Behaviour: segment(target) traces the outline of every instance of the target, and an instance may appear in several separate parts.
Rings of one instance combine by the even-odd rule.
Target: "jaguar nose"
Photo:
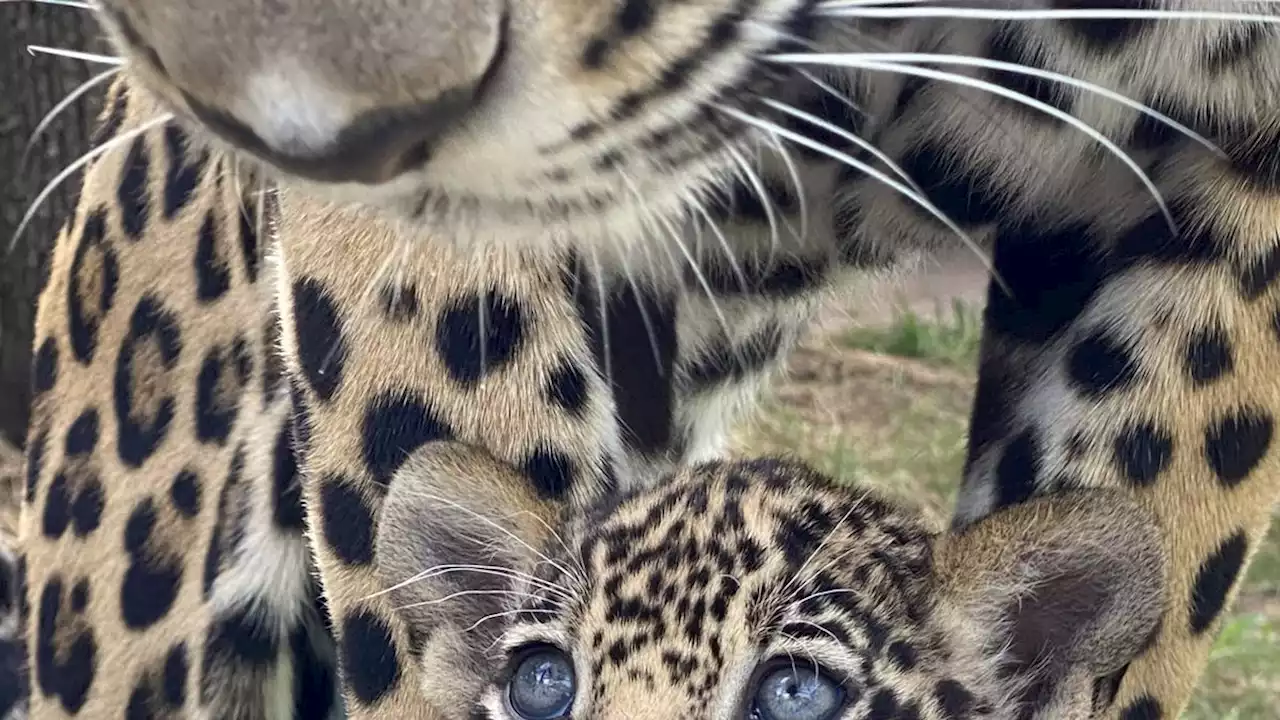
[[[241,112],[228,111],[205,104],[190,95],[185,98],[192,113],[213,132],[288,173],[318,181],[335,183],[350,182],[373,184],[386,182],[429,161],[433,146],[470,110],[485,78],[474,84],[445,90],[429,101],[409,106],[373,108],[354,114],[345,113],[339,100],[322,92],[308,92],[303,84],[273,83],[273,87],[253,95],[254,102],[240,103]]]
[[[217,0],[210,2],[162,0],[102,0],[102,17],[112,39],[145,84],[217,135],[288,174],[327,182],[383,183],[423,164],[447,134],[458,130],[504,64],[509,25],[506,0]]]

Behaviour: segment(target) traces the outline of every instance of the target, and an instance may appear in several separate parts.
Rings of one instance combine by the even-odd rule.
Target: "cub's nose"
[[[212,106],[187,93],[186,100],[194,115],[210,129],[236,145],[263,158],[286,172],[317,181],[378,184],[423,165],[429,158],[434,144],[469,111],[489,72],[473,83],[444,89],[432,99],[414,104],[349,110],[346,98],[313,81],[304,71],[293,75],[278,70],[247,80],[243,94],[230,110]]]

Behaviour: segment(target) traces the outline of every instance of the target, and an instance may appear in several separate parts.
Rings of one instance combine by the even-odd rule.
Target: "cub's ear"
[[[538,498],[523,475],[478,447],[454,442],[437,442],[426,445],[410,455],[393,478],[379,516],[374,559],[378,576],[398,613],[406,620],[425,677],[444,678],[429,689],[438,707],[466,707],[492,670],[485,666],[485,652],[500,633],[508,617],[502,614],[532,589],[520,579],[535,571],[556,521],[559,508]]]
[[[1166,600],[1166,566],[1156,516],[1128,496],[1118,492],[1096,490],[1051,496],[998,512],[962,530],[940,537],[934,553],[944,595],[969,626],[978,629],[988,652],[1004,649],[1006,661],[999,676],[1015,699],[1046,714],[1039,717],[1088,717],[1095,681],[1116,674],[1145,649],[1159,627]]]

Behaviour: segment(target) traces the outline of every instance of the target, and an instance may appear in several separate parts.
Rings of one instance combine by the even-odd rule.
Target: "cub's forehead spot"
[[[813,486],[800,476],[793,487],[766,487],[758,480],[741,487],[721,476],[703,477],[696,475],[665,491],[631,499],[587,529],[582,558],[598,579],[613,581],[605,589],[645,582],[672,593],[670,582],[682,578],[701,587],[714,585],[714,579],[724,574],[739,582],[775,584],[791,578],[803,583],[819,580],[879,585],[881,575],[906,576],[912,588],[928,576],[932,529],[916,514],[891,507],[877,499],[842,488]]]

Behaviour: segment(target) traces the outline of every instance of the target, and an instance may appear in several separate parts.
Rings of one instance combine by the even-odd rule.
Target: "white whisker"
[[[643,296],[630,269],[629,263],[623,262],[624,274],[630,287],[635,295],[641,316],[641,320],[646,332],[655,366],[659,371],[659,373],[663,373],[663,364],[658,346],[656,333],[643,300]],[[628,187],[628,191],[632,193],[640,205],[642,216],[647,215],[647,210],[643,205],[642,197],[637,193],[629,176],[619,166],[616,170],[623,181]],[[642,221],[648,230],[647,218],[642,217]],[[644,247],[648,244],[641,242],[639,246]],[[626,258],[627,254],[623,253],[622,257]],[[602,325],[604,321],[602,316]]]
[[[808,71],[801,68],[797,70],[798,73],[820,88],[824,90],[838,101],[858,114],[864,117],[868,116],[867,111],[854,102],[838,89]],[[769,57],[775,59],[780,56],[776,55]]]
[[[841,595],[857,595],[857,590],[846,588],[836,588],[812,593],[802,598],[799,598],[793,601],[796,604],[802,604],[810,600],[817,599],[823,597]]]
[[[776,247],[779,241],[779,223],[772,200],[769,196],[762,179],[737,149],[730,144],[726,144],[725,148],[740,169],[743,179],[750,184],[760,199],[765,211],[771,234],[771,246]],[[748,290],[744,281],[742,285],[743,291]]]
[[[851,504],[839,521],[832,526],[815,549],[809,554],[801,565],[783,587],[785,589],[801,579],[804,572],[815,557],[817,557],[853,513],[861,509],[858,504]]]
[[[488,525],[506,536],[552,566],[568,577],[585,584],[585,577],[561,565],[514,533],[487,516],[464,506],[457,502],[430,492],[424,492],[419,488],[414,487],[413,492],[416,496],[442,503],[473,517]]]
[[[1012,9],[1008,10],[971,8],[909,7],[873,8],[850,4],[850,0],[829,0],[818,10],[819,14],[836,17],[880,18],[887,19],[932,18],[1029,21],[1040,20],[1190,20],[1236,22],[1280,23],[1280,16],[1225,11],[1112,9]]]
[[[756,30],[762,34],[772,35],[775,40],[785,40],[798,46],[817,50],[818,46],[813,39],[803,37],[784,31],[775,25],[749,20],[743,24]]]
[[[1172,231],[1177,235],[1178,227],[1161,193],[1144,170],[1121,148],[1099,131],[1078,118],[1051,105],[990,82],[958,74],[900,64],[865,61],[859,60],[848,62],[846,66],[929,78],[987,91],[1041,111],[1072,126],[1100,144],[1110,152],[1133,172],[1152,196]]]
[[[776,136],[766,135],[765,140],[774,151],[779,155],[787,169],[795,189],[799,205],[798,210],[800,222],[799,237],[808,237],[808,211],[806,190],[796,163],[789,149]],[[774,258],[772,252],[769,258],[770,265]]]
[[[844,561],[848,556],[858,553],[865,553],[865,548],[854,546],[837,553],[821,566],[814,568],[810,574],[810,577],[815,577],[835,567]]]
[[[732,334],[728,320],[716,299],[715,294],[699,265],[696,258],[691,254],[676,231],[665,218],[658,216],[657,221],[667,226],[672,239],[675,243],[677,248],[684,257],[696,280],[706,294],[707,299],[725,334],[726,338],[731,338]]]
[[[852,167],[888,186],[924,209],[941,222],[961,239],[964,244],[975,254],[997,283],[1004,287],[1003,283],[987,255],[970,236],[926,197],[880,171],[854,158],[846,153],[834,149],[773,123],[753,117],[731,107],[717,106],[720,111],[769,133],[776,133],[798,144],[805,146]]]
[[[762,102],[779,111],[822,128],[856,145],[882,162],[914,190],[923,195],[923,191],[909,174],[904,171],[893,159],[873,144],[853,133],[847,131],[817,116],[777,101],[766,98],[761,98]]]
[[[0,0],[0,4],[27,4],[25,3],[59,6],[92,11],[97,11],[97,7],[94,4],[80,0]]]
[[[806,70],[802,68],[796,68],[797,72],[816,86],[859,115],[867,117],[868,113],[837,88]],[[855,135],[851,136],[858,138],[852,141],[869,152],[895,171],[912,189],[923,195],[923,191],[909,174],[901,171],[885,154],[872,144]]]
[[[922,53],[869,53],[809,55],[792,53],[770,56],[772,60],[785,63],[808,63],[814,58],[830,59],[831,63],[823,62],[816,63],[824,65],[837,65],[854,59],[858,61],[918,64],[946,64],[994,69],[1035,77],[1075,87],[1122,104],[1165,124],[1205,147],[1220,157],[1225,155],[1214,143],[1188,127],[1147,105],[1104,87],[1063,74],[1019,64],[961,55]]]
[[[32,132],[24,149],[18,164],[19,169],[25,168],[31,152],[39,138],[52,122],[67,108],[87,92],[119,72],[120,67],[113,67],[94,76],[82,83],[71,91],[46,114]]]
[[[603,268],[594,243],[589,243],[588,247],[592,263],[592,278],[594,282],[597,302],[597,313],[600,325],[603,368],[606,384],[610,389],[614,388],[612,369],[611,341],[608,323],[608,309],[609,295],[606,291],[603,274]]]
[[[657,340],[657,336],[641,292],[628,263],[624,259],[623,268],[625,277],[637,300],[637,305],[650,347],[654,364],[660,376],[665,376],[665,370]]]
[[[514,518],[527,516],[530,517],[543,527],[557,542],[566,555],[566,559],[574,564],[581,573],[577,578],[585,576],[587,571],[585,567],[563,538],[556,530],[553,526],[537,513],[529,510],[526,510],[510,514],[509,517]],[[569,576],[573,578],[576,576]]]
[[[740,285],[744,290],[748,290],[748,283],[730,243],[722,230],[709,213],[702,205],[698,204],[694,208],[716,238],[719,245]],[[771,244],[771,252],[773,247]]]
[[[903,5],[916,5],[937,0],[846,0],[840,5],[851,7],[883,7]]]
[[[510,596],[527,598],[540,601],[545,599],[533,594],[515,590],[497,589],[487,590],[461,590],[442,597],[416,602],[392,608],[397,611],[437,605],[462,597],[479,596]]]
[[[844,643],[834,633],[818,624],[811,621],[800,618],[792,618],[790,622],[809,626],[824,634],[839,646],[843,647]],[[793,635],[791,639],[796,639]]]
[[[656,229],[651,229],[652,213],[647,210],[647,205],[641,202],[640,206],[642,215],[646,218],[644,224],[647,232],[651,234],[653,240],[663,252],[668,261],[668,265],[671,270],[671,277],[678,280],[683,276],[680,263],[672,252],[666,238],[656,233]]]
[[[555,583],[537,577],[529,573],[500,566],[465,564],[444,564],[431,567],[389,587],[361,598],[362,601],[373,599],[427,580],[451,574],[465,572],[502,577],[521,582],[526,582],[535,587],[559,594],[566,599],[571,599],[572,595],[569,590]]]
[[[42,54],[81,60],[94,63],[120,66],[126,62],[123,58],[60,48],[36,45],[28,45],[27,50],[31,55]]]
[[[380,597],[422,581],[456,572],[471,571],[481,574],[487,574],[510,578],[514,580],[523,579],[514,573],[518,572],[506,567],[474,564],[440,564],[425,569],[414,574],[403,580],[377,591],[361,597],[358,601],[363,602]]]
[[[761,177],[745,156],[730,143],[726,141],[724,147],[736,164],[743,178],[750,184],[761,200],[770,226],[770,244],[769,265],[776,253],[780,237],[779,230],[779,217],[775,211],[772,201],[767,192]],[[698,207],[703,219],[714,234],[742,289],[747,290],[747,284],[745,276],[730,243],[719,226],[704,207]],[[785,217],[781,217],[781,222],[786,225],[791,234],[799,240],[795,229]]]
[[[502,617],[527,613],[535,614],[556,615],[557,611],[545,609],[529,608],[520,608],[512,610],[508,610],[490,614],[482,617],[471,625],[463,629],[463,633],[473,631],[485,622]]]
[[[646,231],[651,232],[656,239],[659,234],[650,230],[650,223],[664,227],[667,235],[679,248],[689,267],[706,292],[708,300],[721,325],[726,338],[730,337],[729,325],[726,317],[715,299],[714,294],[697,264],[682,240],[679,231],[666,218],[651,210],[639,190],[630,180],[628,176],[622,175],[623,180],[628,186],[644,219]],[[680,279],[681,275],[678,261],[670,252],[665,242],[660,244],[668,256],[676,281]],[[698,203],[694,208],[705,213],[705,211]],[[739,267],[738,271],[745,285],[745,279]],[[725,252],[729,251],[726,243]],[[733,262],[732,256],[729,261]]]
[[[57,188],[62,182],[96,158],[135,139],[154,128],[172,120],[174,115],[166,113],[151,120],[128,132],[121,134],[86,152],[56,175],[42,190],[36,197],[19,223],[10,241],[7,252],[11,253],[16,246],[18,240],[43,203]]]
[[[709,284],[701,272],[696,261],[682,241],[678,230],[664,216],[653,212],[648,206],[638,188],[624,175],[622,177],[635,199],[642,214],[658,225],[665,228],[666,233],[676,245],[687,262],[690,269],[703,287],[714,310],[721,322],[722,327],[728,336],[729,326],[727,320],[716,302]],[[681,276],[678,264],[668,250],[668,255],[672,262],[673,272],[678,280]]]

